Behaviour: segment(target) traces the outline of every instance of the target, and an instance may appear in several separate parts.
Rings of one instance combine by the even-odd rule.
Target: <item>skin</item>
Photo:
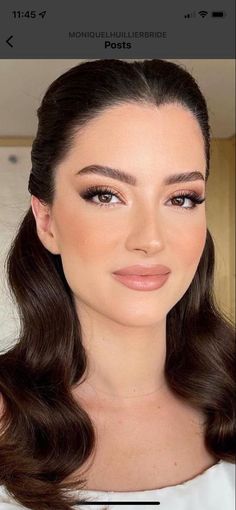
[[[193,204],[187,199],[180,208],[169,201],[173,194],[180,191],[194,191],[205,197],[205,182],[200,180],[162,187],[162,180],[171,174],[198,170],[205,176],[206,165],[203,136],[197,120],[190,111],[177,104],[158,106],[126,103],[105,110],[90,122],[76,135],[73,147],[56,170],[56,192],[54,204],[51,208],[40,203],[36,197],[32,196],[31,203],[36,222],[38,235],[44,246],[53,253],[61,255],[65,276],[72,291],[76,308],[82,328],[83,341],[88,355],[88,379],[75,391],[92,403],[97,394],[100,402],[107,409],[124,409],[128,412],[143,411],[145,406],[151,407],[158,399],[165,398],[167,390],[164,373],[166,353],[166,315],[186,292],[196,272],[206,240],[205,202],[192,210],[185,208]],[[112,271],[134,264],[163,264],[171,268],[171,274],[163,287],[157,290],[146,292],[131,290],[115,280]],[[79,169],[92,164],[106,165],[133,174],[139,181],[136,187],[106,177],[93,175],[75,176]],[[121,198],[111,197],[112,206],[100,207],[83,199],[80,195],[87,187],[96,185],[109,186],[113,192],[120,194]],[[99,197],[95,196],[92,200],[99,203]]]

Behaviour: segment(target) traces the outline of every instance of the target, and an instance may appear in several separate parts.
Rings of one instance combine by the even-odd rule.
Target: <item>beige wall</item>
[[[29,137],[10,137],[12,138],[6,137],[0,137],[0,146],[7,147],[12,147],[27,146],[31,146],[33,141],[33,138]]]
[[[221,309],[235,322],[235,136],[227,139],[213,139],[211,142],[211,164],[210,175],[207,186],[207,197],[206,206],[208,227],[212,235],[215,244],[216,258],[215,285],[215,292],[217,301]],[[0,146],[31,146],[32,142],[31,138],[6,138],[0,138]]]
[[[210,175],[207,187],[207,203],[206,207],[208,227],[212,235],[215,244],[216,256],[215,287],[216,297],[221,309],[235,322],[235,136],[227,139],[213,139],[211,145],[211,164]]]

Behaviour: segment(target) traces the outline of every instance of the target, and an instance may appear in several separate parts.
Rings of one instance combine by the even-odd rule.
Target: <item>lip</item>
[[[128,274],[124,275],[113,273],[114,278],[119,281],[127,287],[134,290],[145,291],[156,290],[162,287],[168,279],[170,273],[154,275],[138,275]]]
[[[141,276],[152,275],[150,276],[157,275],[166,275],[166,274],[171,272],[170,268],[166,266],[162,265],[132,265],[134,266],[130,266],[120,269],[116,270],[118,271],[113,272],[113,274],[118,275],[136,275]]]

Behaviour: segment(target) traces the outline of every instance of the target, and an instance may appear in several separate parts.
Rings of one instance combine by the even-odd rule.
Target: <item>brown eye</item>
[[[101,207],[102,206],[106,205],[111,207],[115,206],[118,202],[117,201],[112,203],[111,202],[112,197],[116,197],[119,201],[121,199],[120,198],[117,193],[114,193],[112,189],[95,186],[97,187],[92,187],[87,189],[84,193],[81,194],[82,198],[85,200]],[[97,201],[91,200],[95,197],[99,197],[99,200],[104,203],[100,203]],[[102,199],[105,197],[105,200]]]
[[[202,204],[205,200],[205,198],[203,197],[194,192],[190,192],[186,193],[180,193],[177,195],[171,197],[170,200],[171,202],[175,201],[178,202],[174,204],[174,207],[178,207],[181,209],[186,209],[191,210],[197,207],[197,205],[198,205]],[[188,206],[184,206],[184,204],[187,200],[193,205]]]

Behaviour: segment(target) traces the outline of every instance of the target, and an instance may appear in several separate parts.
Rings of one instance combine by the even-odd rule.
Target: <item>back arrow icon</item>
[[[13,48],[13,45],[9,42],[10,40],[13,36],[10,36],[6,41],[7,44]]]

